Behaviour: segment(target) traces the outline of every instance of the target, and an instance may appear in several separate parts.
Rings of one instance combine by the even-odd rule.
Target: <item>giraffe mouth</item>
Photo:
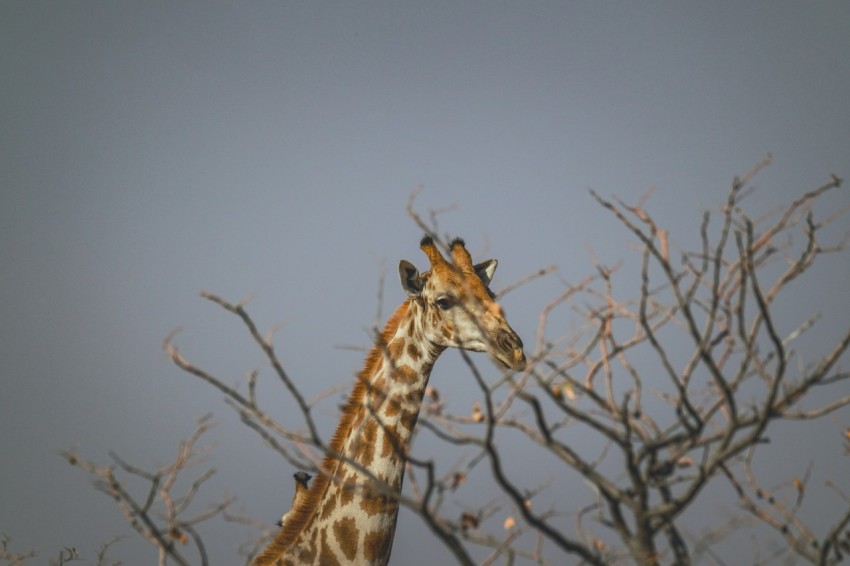
[[[500,352],[494,358],[507,369],[515,371],[523,371],[526,367],[527,363],[525,355],[522,348],[513,348],[510,352],[506,351]]]

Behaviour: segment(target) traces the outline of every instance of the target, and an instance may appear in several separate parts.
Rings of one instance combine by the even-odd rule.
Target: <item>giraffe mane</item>
[[[360,407],[371,377],[381,366],[386,345],[396,332],[401,321],[408,312],[410,299],[406,299],[391,316],[366,358],[343,410],[341,419],[332,437],[317,476],[298,505],[289,512],[285,523],[272,542],[254,561],[253,566],[262,566],[275,564],[292,545],[318,510],[318,506],[330,484],[331,478],[340,462],[338,456],[342,451],[343,445],[351,430],[356,412]]]

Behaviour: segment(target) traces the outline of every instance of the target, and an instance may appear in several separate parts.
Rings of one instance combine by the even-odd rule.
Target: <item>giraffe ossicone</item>
[[[430,261],[430,269],[421,273],[412,263],[402,260],[399,265],[401,284],[408,297],[388,321],[361,369],[313,484],[296,496],[274,541],[254,560],[254,566],[359,564],[387,565],[390,557],[409,442],[418,417],[425,389],[435,361],[446,348],[452,347],[487,353],[508,370],[522,371],[526,364],[522,341],[506,321],[504,313],[488,286],[498,263],[492,259],[474,265],[463,241],[457,238],[449,245],[450,261],[445,258],[433,240],[426,236],[419,245]]]

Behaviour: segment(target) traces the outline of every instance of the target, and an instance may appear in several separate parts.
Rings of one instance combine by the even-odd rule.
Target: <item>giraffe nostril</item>
[[[502,331],[498,336],[497,343],[503,351],[522,350],[523,346],[522,340],[515,333],[508,331]]]

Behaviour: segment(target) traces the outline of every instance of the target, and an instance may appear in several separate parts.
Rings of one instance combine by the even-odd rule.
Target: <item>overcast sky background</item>
[[[217,392],[169,365],[159,344],[177,325],[184,328],[177,341],[186,355],[235,384],[263,361],[235,319],[197,296],[204,289],[235,301],[252,294],[251,310],[262,329],[281,323],[276,345],[287,367],[309,396],[352,380],[363,355],[337,346],[368,343],[382,269],[387,273],[384,316],[404,298],[395,273],[399,258],[428,265],[417,245],[422,232],[404,213],[411,190],[422,184],[417,210],[456,206],[440,218],[443,233],[462,236],[477,259],[499,258],[496,289],[551,263],[566,280],[577,281],[593,271],[588,246],[605,262],[637,263],[626,232],[588,196],[587,188],[634,202],[651,187],[657,188],[648,207],[682,245],[695,243],[702,210],[723,202],[732,176],[744,173],[771,151],[775,161],[758,179],[752,210],[758,214],[828,180],[829,173],[850,177],[850,3],[844,1],[770,2],[317,3],[101,2],[0,2],[0,282],[4,307],[0,325],[0,528],[18,552],[34,548],[45,558],[72,544],[89,560],[112,535],[132,532],[108,498],[92,490],[88,477],[57,456],[65,448],[105,464],[110,448],[143,468],[167,463],[198,417],[212,410],[221,424],[210,437],[218,446],[208,463],[220,469],[206,495],[236,495],[235,509],[272,521],[289,501],[291,470],[232,418]],[[820,310],[825,318],[808,355],[816,356],[850,321],[850,264],[846,257],[825,258],[819,279],[808,279],[785,328]],[[560,289],[556,278],[519,289],[504,299],[511,324],[530,343],[540,310]],[[394,564],[431,564],[445,553],[415,517],[403,514],[394,548]],[[232,563],[247,533],[219,523],[207,536],[216,564]],[[431,382],[445,392],[475,389],[451,351],[436,366]],[[127,540],[111,553],[129,564],[153,564],[153,548]],[[848,492],[848,458],[834,458],[816,469],[816,480],[840,480]],[[815,436],[832,455],[840,448],[841,419],[819,423]],[[819,443],[790,437],[788,475],[805,472],[799,451]],[[326,432],[335,424],[335,396],[322,412]],[[726,507],[708,506],[708,514],[735,510],[730,489]],[[845,189],[821,209],[848,203]]]

